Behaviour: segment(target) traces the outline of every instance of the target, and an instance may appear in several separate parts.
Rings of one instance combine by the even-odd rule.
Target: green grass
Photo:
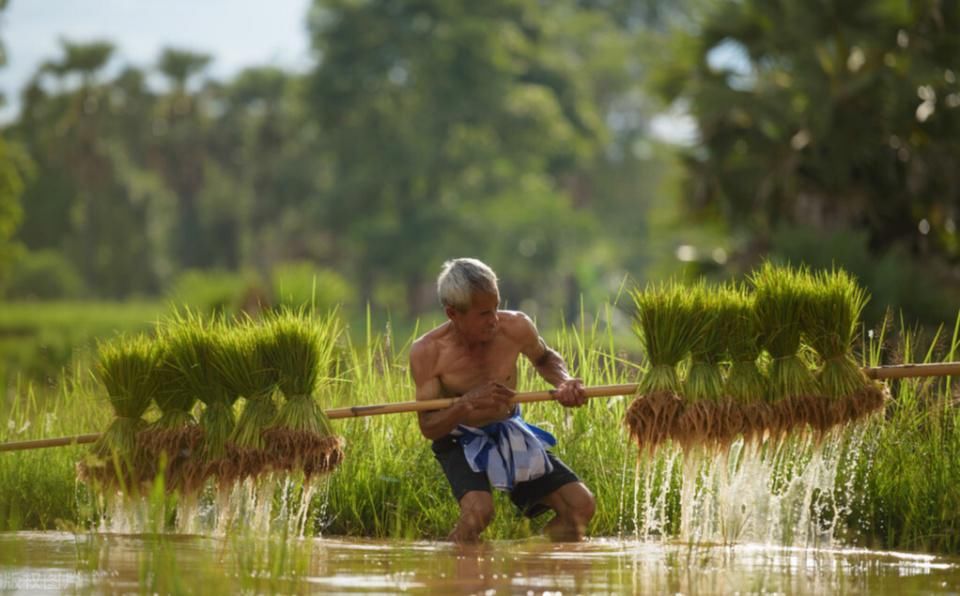
[[[952,378],[908,379],[895,382],[891,388],[895,399],[887,408],[885,421],[872,427],[876,435],[858,459],[856,473],[863,482],[864,500],[849,514],[850,524],[856,535],[870,545],[928,551],[960,552],[960,414]],[[919,346],[913,333],[902,332],[894,351],[902,362],[956,361],[960,346],[960,317],[957,318],[951,338],[941,341],[941,328],[927,344]],[[865,353],[876,355],[884,334],[878,334],[879,339],[872,341]]]
[[[157,319],[169,310],[162,302],[145,301],[113,302],[31,302],[0,302],[0,388],[6,392],[16,386],[18,378],[56,384],[63,368],[71,366],[79,358],[92,364],[96,339],[109,337],[118,332],[149,331]]]
[[[847,541],[883,548],[960,552],[960,417],[946,380],[907,381],[893,383],[894,400],[884,418],[873,418],[865,431],[846,427],[827,441],[846,458],[836,485],[855,489],[831,496],[826,504],[841,511]],[[332,421],[333,430],[345,439],[345,459],[314,500],[308,524],[308,533],[407,538],[437,538],[446,535],[457,517],[457,506],[412,413]],[[639,460],[621,423],[627,398],[597,398],[581,409],[569,410],[548,402],[525,406],[524,417],[559,436],[557,454],[577,472],[598,497],[597,514],[588,532],[594,536],[633,535],[646,520],[641,503],[654,503],[666,513],[666,523],[660,531],[672,535],[683,525],[678,515],[682,491],[697,488],[668,449]],[[0,454],[0,529],[85,527],[97,520],[96,498],[75,480],[74,465],[86,450],[83,446]],[[24,384],[2,414],[11,424],[0,427],[0,441],[101,432],[112,418],[106,395],[84,368],[78,366],[55,388]],[[405,361],[410,341],[401,344],[370,327],[348,333],[331,391],[322,394],[322,407],[412,400],[415,394]],[[595,325],[564,328],[546,340],[571,362],[573,371],[591,385],[636,382],[641,372],[638,360],[619,353],[601,315]],[[907,361],[934,361],[955,357],[958,337],[929,346],[904,329],[894,333],[890,329],[868,340],[862,351],[873,363],[898,353]],[[547,519],[529,521],[517,518],[505,496],[497,492],[497,517],[484,536],[491,538],[522,538],[538,532]],[[776,453],[773,484],[787,491],[790,476],[812,457],[806,443],[797,440]],[[520,390],[544,388],[524,360],[520,365]],[[163,574],[161,568],[145,570],[148,585]]]
[[[87,455],[90,445],[81,445],[51,449],[0,453],[0,530],[32,529],[52,529],[63,523],[74,524],[93,516],[92,497],[87,488],[76,480],[75,464]],[[86,370],[75,368],[56,387],[48,389],[28,385],[19,387],[14,399],[0,417],[8,423],[0,427],[0,438],[3,442],[38,438],[74,435],[106,428],[113,416],[109,401]]]

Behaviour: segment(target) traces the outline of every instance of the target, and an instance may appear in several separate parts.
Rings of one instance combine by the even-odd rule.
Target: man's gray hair
[[[462,312],[469,309],[472,303],[472,297],[474,293],[498,294],[497,277],[493,270],[481,261],[471,258],[457,258],[445,262],[437,281],[438,296],[442,305],[452,307]]]

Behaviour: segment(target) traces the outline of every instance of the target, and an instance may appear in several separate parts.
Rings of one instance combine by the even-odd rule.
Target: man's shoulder
[[[504,322],[518,324],[532,324],[532,319],[525,313],[521,311],[509,310],[498,310],[498,317]]]
[[[441,341],[447,335],[448,324],[445,323],[422,335],[412,342],[410,350],[410,359],[435,359],[440,348]]]
[[[537,336],[536,328],[531,318],[522,311],[511,311],[503,310],[498,313],[501,327],[505,334],[512,339],[521,341],[529,339],[531,335]]]

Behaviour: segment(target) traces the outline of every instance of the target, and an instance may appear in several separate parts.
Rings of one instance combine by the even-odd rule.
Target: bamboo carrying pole
[[[459,398],[447,398],[336,408],[323,411],[329,419],[336,419],[361,417],[397,413],[430,411],[444,409],[453,405]],[[909,364],[872,367],[867,367],[862,370],[868,378],[876,380],[960,375],[960,362],[946,362],[948,363]],[[99,438],[100,434],[86,434],[74,436],[3,443],[0,443],[0,452],[26,450],[80,444],[93,443]],[[589,387],[585,388],[585,393],[588,398],[631,395],[637,392],[638,384],[619,384]],[[512,403],[527,403],[553,400],[555,390],[519,393],[514,396]]]

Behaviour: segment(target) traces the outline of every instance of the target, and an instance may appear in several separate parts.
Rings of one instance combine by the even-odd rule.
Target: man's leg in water
[[[460,511],[460,516],[448,539],[459,543],[477,542],[481,533],[491,522],[494,516],[494,504],[492,494],[487,491],[475,491],[468,491],[459,501]]]
[[[544,498],[539,502],[553,509],[556,515],[545,527],[546,534],[554,541],[578,541],[583,540],[587,526],[594,515],[596,505],[594,496],[582,482],[572,482],[562,486]]]

